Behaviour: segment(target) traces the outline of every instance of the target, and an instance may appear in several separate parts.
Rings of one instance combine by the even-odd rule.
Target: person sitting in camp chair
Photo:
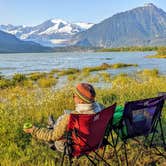
[[[50,129],[46,128],[41,128],[34,126],[30,128],[26,129],[23,130],[27,133],[33,134],[32,135],[32,136],[38,139],[43,140],[48,142],[53,141],[57,150],[63,152],[64,148],[65,135],[67,128],[67,127],[69,120],[70,112],[65,112],[63,115],[62,115],[56,120],[54,125]],[[94,114],[99,112],[104,109],[104,106],[95,101],[96,92],[95,91],[92,85],[91,85],[87,83],[81,83],[76,86],[76,87],[73,94],[73,98],[75,103],[75,110],[73,111],[71,111],[72,114]],[[52,118],[51,119],[53,122]]]

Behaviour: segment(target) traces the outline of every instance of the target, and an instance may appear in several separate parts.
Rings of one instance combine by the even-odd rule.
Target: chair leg
[[[153,144],[153,140],[156,132],[154,131],[152,137],[150,141],[150,148]],[[156,130],[156,129],[158,125],[158,120],[157,120],[154,126],[154,130]]]
[[[113,144],[114,151],[116,158],[118,162],[118,166],[120,165],[118,157],[118,154],[116,153],[118,153],[116,149],[116,147],[118,140],[118,136],[115,143],[114,140],[112,132],[111,133],[111,137]]]
[[[161,133],[162,140],[163,142],[165,152],[166,150],[166,145],[164,135],[163,129],[162,125],[161,118],[159,118],[159,122]]]
[[[155,130],[157,127],[159,122],[159,125],[161,134],[161,138],[163,143],[164,149],[166,152],[166,144],[164,136],[163,127],[162,126],[161,117],[159,117],[159,118],[155,125]],[[151,139],[150,146],[152,146],[153,145],[153,141],[155,133],[156,132],[154,132]],[[159,153],[160,154],[162,154],[158,149],[154,146],[155,148],[155,150],[156,148]]]
[[[126,161],[126,165],[128,166],[128,160],[127,153],[126,144],[126,140],[124,143],[125,156]]]
[[[70,147],[67,147],[67,151],[68,155],[67,153],[69,161],[69,165],[72,166],[73,160],[72,153],[71,155]]]
[[[95,154],[92,160],[94,161],[97,160],[97,164],[96,165],[100,164],[99,163],[99,161],[96,157],[96,156]]]
[[[72,166],[72,165],[73,161],[72,163],[72,158],[69,157],[69,165]]]
[[[94,152],[98,158],[99,158],[108,166],[110,166],[110,164],[103,158],[97,153],[94,151]]]
[[[164,149],[166,152],[166,145],[164,135],[162,124],[161,119],[161,117],[159,117],[159,120],[158,120],[160,128],[161,136],[163,143]],[[166,160],[166,156],[156,147],[154,147],[158,153],[158,155],[163,156]]]
[[[65,149],[62,156],[61,165],[62,166],[63,166],[64,159],[66,152],[65,154]]]
[[[87,154],[86,156],[91,163],[95,166],[97,166],[97,165]]]
[[[105,144],[106,144],[104,147],[102,154],[102,158],[104,158],[105,153],[107,145],[108,143],[109,145],[108,139],[109,135],[107,135],[106,138],[104,138],[106,142]],[[112,133],[112,132],[111,131],[111,133]]]
[[[166,152],[166,145],[164,135],[163,129],[161,121],[161,117],[160,116],[156,123],[154,128],[156,129],[158,125],[158,122],[160,127],[161,136],[162,142],[163,140],[164,149]],[[154,147],[158,153],[157,155],[162,156],[166,159],[166,156],[154,145]],[[154,137],[155,133],[156,132],[154,132],[151,139],[150,146],[152,146],[153,144],[152,145]]]
[[[106,149],[106,145],[103,150],[102,157],[103,159],[105,154]]]

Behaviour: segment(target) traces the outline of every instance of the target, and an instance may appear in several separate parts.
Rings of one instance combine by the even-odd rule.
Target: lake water
[[[44,71],[48,72],[52,70],[53,69],[76,68],[81,68],[85,67],[102,65],[100,64],[105,63],[111,64],[118,63],[134,63],[138,64],[138,67],[132,67],[117,69],[113,69],[109,70],[111,74],[124,73],[129,73],[143,69],[151,69],[155,68],[159,69],[160,73],[162,74],[166,74],[166,59],[145,58],[146,55],[151,55],[156,53],[154,52],[116,52],[102,53],[84,52],[80,53],[81,52],[72,53],[30,53],[8,54],[0,54],[0,74],[7,76],[11,76],[15,73],[29,73],[39,71],[44,72]]]

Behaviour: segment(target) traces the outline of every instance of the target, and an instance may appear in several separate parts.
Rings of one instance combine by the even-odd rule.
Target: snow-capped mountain
[[[6,25],[0,25],[0,30],[14,35],[18,38],[22,40],[31,41],[33,41],[45,46],[66,46],[70,45],[70,40],[73,36],[74,35],[78,33],[86,30],[93,26],[95,24],[90,23],[86,23],[82,22],[74,23],[69,22],[59,19],[51,19],[42,23],[42,24],[31,27],[29,26],[25,26],[19,25],[21,26],[15,26],[10,24]]]

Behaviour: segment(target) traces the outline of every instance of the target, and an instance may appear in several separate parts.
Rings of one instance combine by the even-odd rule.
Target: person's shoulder
[[[70,114],[80,114],[80,113],[74,110],[75,111],[71,111]]]
[[[58,124],[63,121],[64,121],[69,118],[69,116],[70,114],[63,112],[65,113],[58,117],[58,118],[56,122],[56,124]]]
[[[104,109],[106,107],[104,105],[98,102],[95,102],[97,106],[98,105],[101,109]]]

